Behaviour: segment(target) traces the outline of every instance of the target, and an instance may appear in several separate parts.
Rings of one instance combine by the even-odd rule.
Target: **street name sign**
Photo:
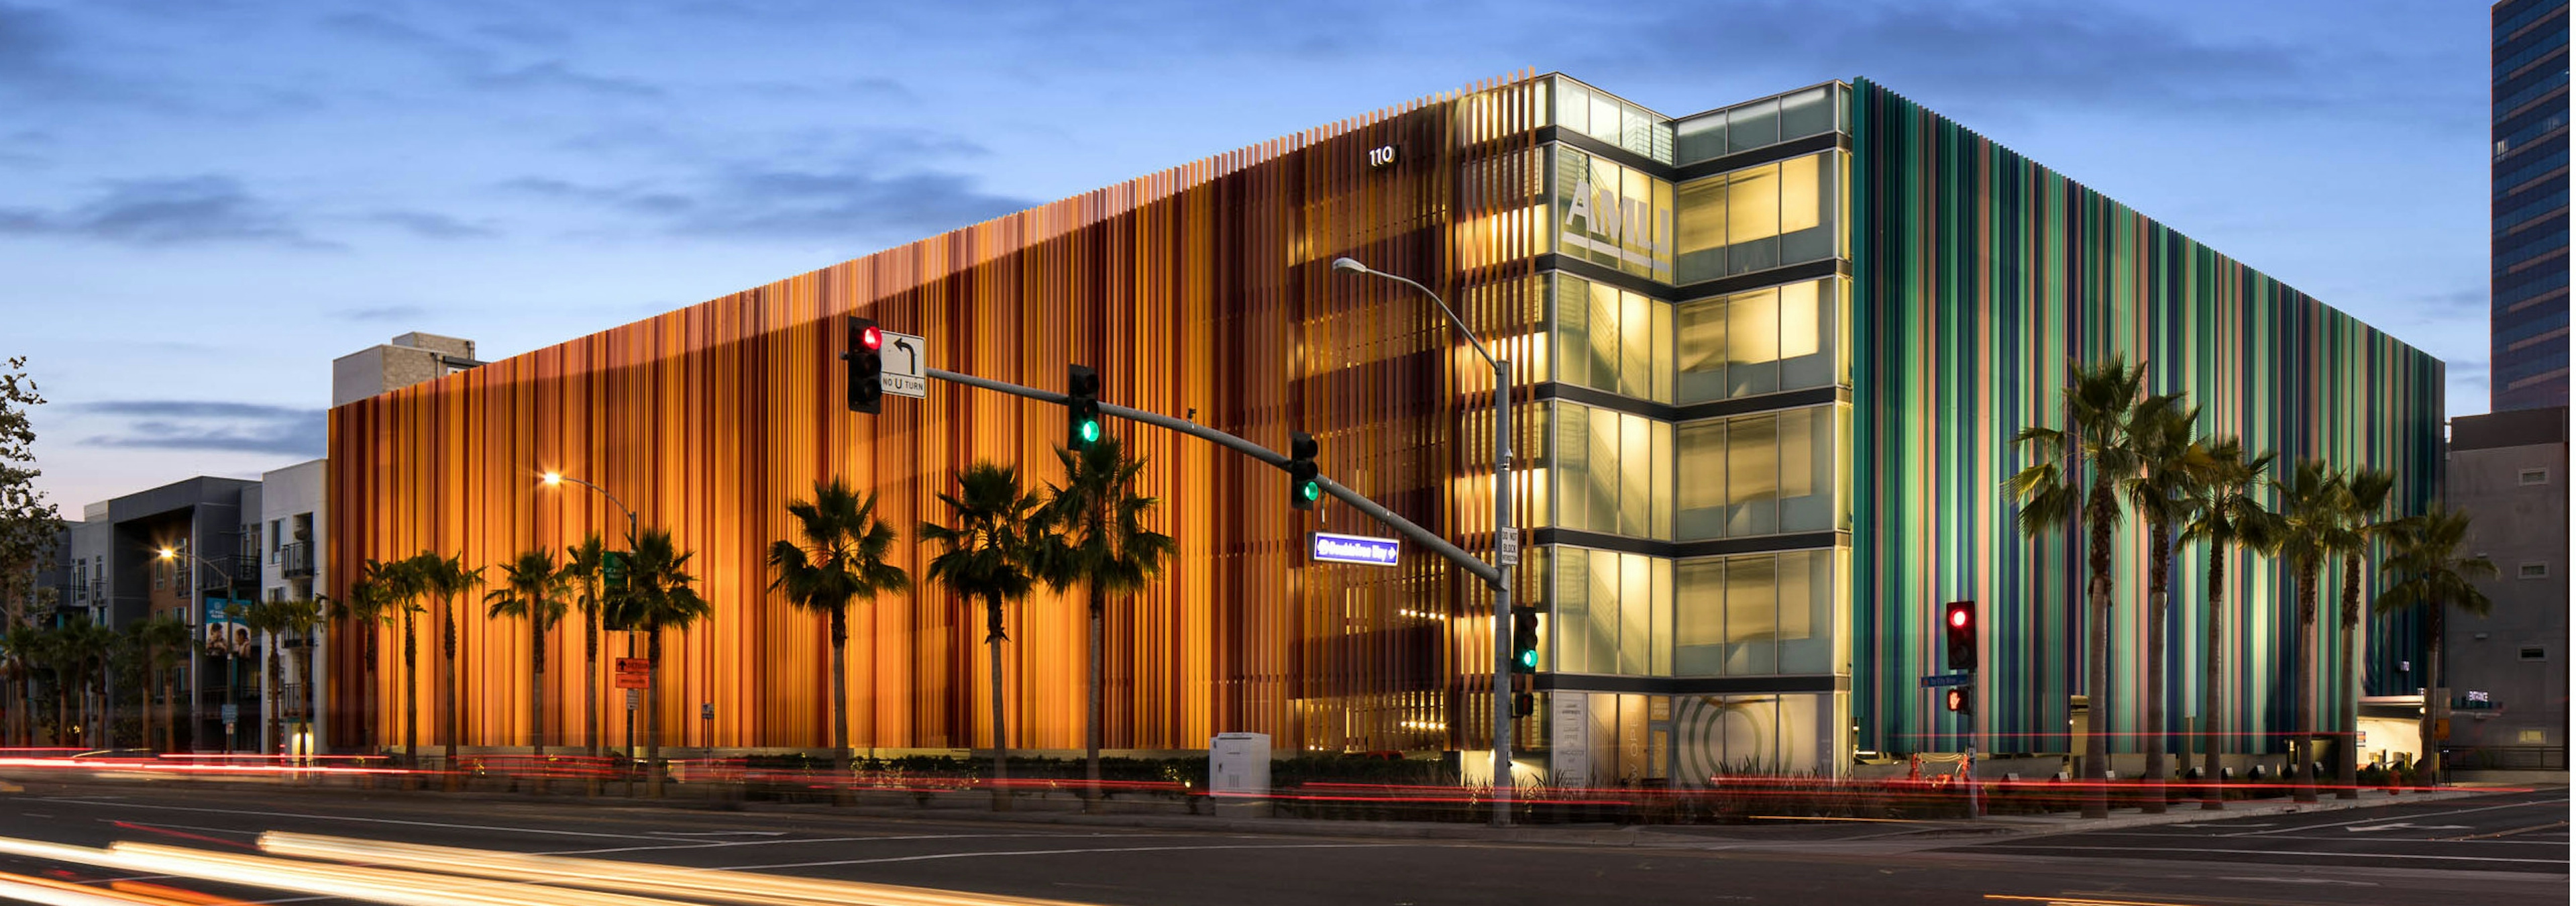
[[[1398,539],[1316,532],[1312,536],[1311,558],[1316,561],[1385,566],[1394,566],[1397,562],[1401,547]]]
[[[1971,674],[1952,674],[1926,675],[1921,678],[1921,684],[1923,688],[1934,688],[1969,684]]]
[[[880,380],[883,393],[918,398],[926,398],[926,341],[920,336],[881,331],[884,341],[879,354],[882,366]]]

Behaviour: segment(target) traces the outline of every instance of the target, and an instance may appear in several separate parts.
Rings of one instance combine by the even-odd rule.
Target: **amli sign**
[[[1400,551],[1398,539],[1316,532],[1312,538],[1311,556],[1314,561],[1386,566],[1396,565]]]

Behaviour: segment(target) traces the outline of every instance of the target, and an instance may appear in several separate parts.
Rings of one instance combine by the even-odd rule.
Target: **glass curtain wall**
[[[1672,305],[1640,293],[1557,271],[1550,284],[1554,317],[1555,380],[1639,399],[1671,403],[1674,394],[1673,337],[1674,310]]]
[[[1551,550],[1546,591],[1550,615],[1544,634],[1544,669],[1557,672],[1669,677],[1812,675],[1848,672],[1848,656],[1840,643],[1849,630],[1838,602],[1847,586],[1847,556],[1839,547],[1674,561],[1646,555],[1563,546]]]
[[[1684,404],[1849,383],[1845,335],[1848,318],[1848,280],[1832,277],[1677,303],[1673,314],[1675,396]]]
[[[1553,250],[1570,257],[1666,283],[1673,282],[1674,192],[1671,182],[1569,146],[1557,145],[1550,147],[1553,163]]]
[[[1842,251],[1837,217],[1844,192],[1846,155],[1828,151],[1742,169],[1685,183],[1677,189],[1679,229],[1677,283],[1685,284],[1792,264],[1834,258]]]
[[[1671,540],[1674,462],[1674,427],[1670,422],[1560,400],[1549,404],[1552,493],[1552,526],[1658,540]]]
[[[1682,541],[1849,529],[1848,508],[1839,504],[1848,479],[1837,465],[1837,451],[1848,445],[1849,415],[1846,405],[1835,404],[1744,415],[1683,425],[1677,430],[1678,470],[1676,484],[1673,535]]]

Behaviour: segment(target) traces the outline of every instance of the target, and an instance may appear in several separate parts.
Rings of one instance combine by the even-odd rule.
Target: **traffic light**
[[[1945,710],[1965,715],[1972,713],[1973,687],[1966,685],[1945,687]]]
[[[1318,454],[1318,444],[1311,435],[1303,432],[1291,432],[1289,461],[1285,467],[1289,477],[1290,504],[1296,509],[1311,510],[1323,495],[1318,470],[1313,458]]]
[[[1514,607],[1512,615],[1512,641],[1511,670],[1517,673],[1536,673],[1538,668],[1539,616],[1537,609],[1533,607]]]
[[[1947,668],[1953,670],[1975,670],[1978,666],[1977,626],[1974,601],[1957,601],[1944,604],[1942,615],[1942,626]]]
[[[841,356],[848,362],[847,405],[852,412],[878,414],[883,393],[881,349],[884,336],[873,319],[851,316],[846,319],[848,337],[847,350]]]
[[[1102,437],[1102,429],[1097,398],[1100,382],[1096,370],[1087,366],[1069,365],[1067,383],[1068,413],[1066,450],[1086,450]]]
[[[1527,691],[1520,691],[1513,694],[1511,715],[1515,718],[1529,717],[1533,712],[1535,698],[1533,692]]]

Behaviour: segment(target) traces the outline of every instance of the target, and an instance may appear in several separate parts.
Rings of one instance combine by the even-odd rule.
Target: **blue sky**
[[[495,359],[1271,137],[1524,68],[1563,71],[1672,116],[1833,78],[1868,76],[2451,362],[2453,415],[2486,410],[2486,5],[2370,2],[1894,3],[1471,3],[1119,4],[775,2],[169,2],[0,0],[0,357],[23,355],[51,402],[38,410],[40,486],[64,509],[197,474],[249,476],[321,454],[330,359],[413,329],[469,337]]]

